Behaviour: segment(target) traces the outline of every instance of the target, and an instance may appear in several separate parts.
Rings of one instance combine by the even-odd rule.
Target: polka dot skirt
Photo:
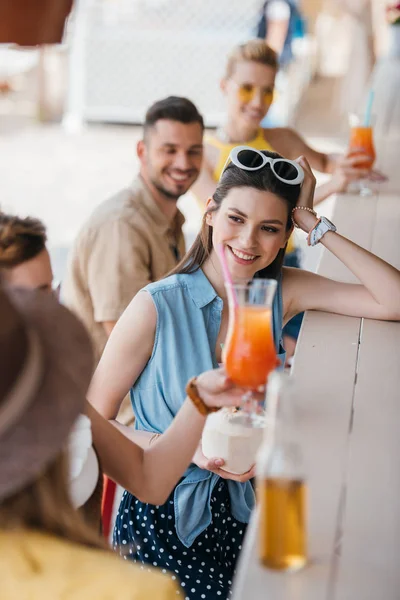
[[[230,498],[226,483],[221,479],[214,489],[211,499],[212,521],[208,528],[197,537],[190,548],[186,548],[176,535],[175,525],[173,493],[164,505],[158,506],[143,503],[125,491],[121,501],[114,531],[114,547],[126,559],[130,559],[137,563],[142,563],[142,569],[152,566],[160,568],[163,572],[181,585],[180,595],[186,600],[224,600],[229,597],[237,559],[241,549],[246,525],[234,519],[230,511]]]

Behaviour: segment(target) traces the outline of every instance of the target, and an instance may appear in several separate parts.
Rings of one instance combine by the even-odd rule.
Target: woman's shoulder
[[[178,588],[170,576],[160,572],[156,569],[142,570],[137,566],[111,553],[87,549],[80,557],[77,575],[81,586],[82,581],[86,582],[87,588],[92,591],[87,596],[100,599],[117,597],[121,600],[146,600],[150,598],[154,600],[171,600],[176,597]]]
[[[168,600],[176,597],[177,587],[172,579],[155,569],[150,571],[141,569],[127,560],[125,561],[112,552],[76,547],[76,574],[79,585],[90,591],[86,596],[100,599],[117,597],[121,600],[146,600],[150,598],[154,600]],[[130,550],[126,546],[127,555]]]
[[[10,565],[2,580],[2,599],[7,600],[29,596],[30,583],[34,575],[36,589],[42,589],[43,597],[66,597],[78,600],[82,598],[96,598],[100,600],[117,597],[123,600],[144,600],[150,597],[154,600],[169,600],[176,597],[177,587],[172,579],[156,570],[144,571],[118,557],[110,551],[91,548],[51,535],[30,531],[1,534],[0,541],[6,543],[1,547],[8,551],[4,556],[0,553],[2,565],[6,564],[9,556]],[[20,578],[18,574],[23,571],[28,574],[30,569],[34,570],[32,577]],[[7,590],[13,590],[13,595],[7,596]]]
[[[149,284],[141,291],[147,291],[150,295],[154,296],[156,294],[162,294],[182,289],[186,287],[188,274],[176,273],[178,274],[172,274],[157,281]]]

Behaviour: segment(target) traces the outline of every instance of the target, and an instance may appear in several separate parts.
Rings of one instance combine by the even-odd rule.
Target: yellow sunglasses
[[[273,90],[266,90],[257,86],[250,84],[238,84],[232,80],[237,88],[237,95],[239,100],[243,103],[248,103],[252,101],[257,93],[260,92],[263,105],[272,103],[275,94]]]

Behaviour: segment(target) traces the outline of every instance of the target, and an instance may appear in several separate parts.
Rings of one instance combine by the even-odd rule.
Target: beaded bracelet
[[[293,208],[291,214],[291,219],[294,226],[294,227],[299,228],[301,227],[295,222],[295,221],[293,217],[294,212],[297,210],[305,210],[311,213],[316,217],[317,217],[317,213],[312,209],[308,207],[304,206],[297,206]]]
[[[197,377],[193,377],[187,384],[186,389],[186,393],[198,411],[201,415],[206,416],[213,412],[220,410],[216,407],[211,407],[205,404],[205,403],[199,395],[196,383]]]

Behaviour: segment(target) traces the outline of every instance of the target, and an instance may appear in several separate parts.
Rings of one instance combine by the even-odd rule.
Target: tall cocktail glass
[[[357,167],[368,170],[371,170],[374,164],[376,157],[375,149],[373,139],[373,129],[372,125],[365,125],[365,120],[362,115],[351,114],[349,118],[350,128],[350,132],[348,152],[348,156],[359,156],[364,155],[369,157],[361,162],[357,163]],[[372,191],[368,183],[368,178],[363,178],[359,180],[359,189],[360,195],[370,195]]]
[[[276,280],[270,279],[255,279],[248,283],[242,284],[226,284],[229,303],[229,324],[223,359],[227,374],[234,383],[249,390],[243,398],[243,407],[250,416],[254,415],[257,411],[257,404],[254,398],[254,393],[261,386],[265,386],[269,373],[276,368],[276,353],[272,328],[272,308],[277,286]]]

